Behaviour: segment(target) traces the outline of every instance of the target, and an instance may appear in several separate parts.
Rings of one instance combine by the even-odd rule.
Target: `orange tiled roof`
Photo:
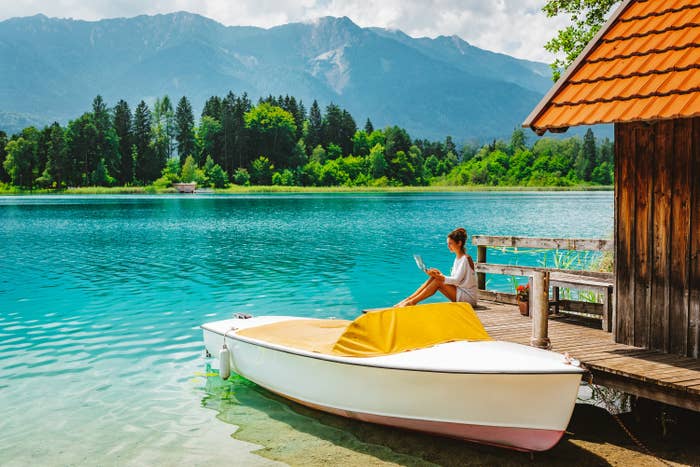
[[[563,131],[575,125],[691,117],[700,115],[700,0],[629,0],[620,7],[587,48],[531,114],[524,123],[540,134],[547,130]]]

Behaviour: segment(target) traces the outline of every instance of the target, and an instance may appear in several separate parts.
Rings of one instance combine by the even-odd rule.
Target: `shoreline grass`
[[[546,186],[542,187],[520,186],[488,186],[474,185],[456,186],[450,185],[414,186],[390,186],[386,187],[352,186],[309,187],[295,186],[242,186],[234,185],[228,188],[220,189],[207,189],[207,193],[222,194],[279,193],[428,193],[451,192],[532,192],[581,191],[613,191],[613,186],[576,186],[558,187]],[[99,187],[101,186],[71,188],[59,190],[51,189],[40,189],[30,190],[0,185],[0,195],[122,195],[126,194],[145,195],[174,194],[178,192],[173,188],[157,188],[151,185],[143,186]]]

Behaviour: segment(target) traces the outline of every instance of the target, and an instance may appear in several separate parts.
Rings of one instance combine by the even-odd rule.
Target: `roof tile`
[[[639,36],[651,34],[661,34],[665,30],[670,28],[677,29],[695,23],[700,13],[700,8],[686,8],[676,11],[670,11],[666,14],[635,18],[629,21],[620,21],[609,30],[604,40],[608,41],[613,40],[623,40],[633,36]],[[655,3],[661,4],[664,2],[656,2]]]
[[[647,102],[647,105],[642,109],[637,112],[640,117],[647,116],[651,116],[660,114],[663,110],[669,107],[669,104],[675,101],[676,96],[671,95],[653,99],[638,100],[640,104]]]
[[[583,106],[577,117],[578,121],[578,124],[583,124],[587,121],[599,121],[607,115],[611,111],[611,106],[603,104],[604,105],[587,105]]]
[[[604,75],[604,71],[609,67],[609,62],[600,62],[590,63],[589,65],[578,70],[571,78],[577,81],[583,80],[594,79]]]
[[[675,72],[656,73],[639,76],[622,77],[609,80],[600,80],[592,82],[574,83],[568,84],[551,101],[555,104],[574,104],[581,102],[589,103],[593,101],[606,100],[624,100],[635,97],[648,97],[652,95],[681,93],[700,88],[700,64],[697,68],[691,68],[687,70]]]
[[[633,17],[642,16],[646,15],[651,7],[649,2],[636,2],[630,6],[626,13],[625,17]]]
[[[577,63],[577,67],[547,100],[543,101],[526,123],[535,128],[557,128],[586,124],[688,117],[700,115],[700,0],[631,0],[626,7],[603,33],[588,54]]]
[[[678,116],[685,115],[700,116],[700,94],[696,93],[690,93],[683,96],[686,100],[686,102],[680,110]]]

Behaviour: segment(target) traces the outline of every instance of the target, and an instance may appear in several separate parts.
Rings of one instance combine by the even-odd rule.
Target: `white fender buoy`
[[[230,363],[230,351],[226,345],[225,341],[219,353],[219,363],[220,369],[219,374],[221,378],[225,380],[229,378],[231,372]]]

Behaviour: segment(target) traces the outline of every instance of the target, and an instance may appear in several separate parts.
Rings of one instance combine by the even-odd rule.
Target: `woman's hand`
[[[432,268],[427,271],[428,275],[429,275],[437,280],[442,281],[444,280],[444,276],[439,270],[435,268]]]

